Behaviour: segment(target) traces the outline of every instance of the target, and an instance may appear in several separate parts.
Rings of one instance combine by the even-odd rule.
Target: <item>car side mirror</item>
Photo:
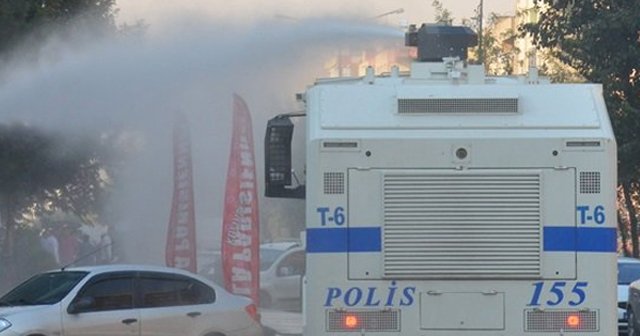
[[[293,274],[292,268],[288,266],[282,266],[284,267],[280,267],[278,272],[279,274],[279,276],[289,276]]]
[[[92,297],[82,297],[73,301],[69,306],[67,310],[68,314],[77,314],[86,311],[91,308],[95,306],[95,299]]]

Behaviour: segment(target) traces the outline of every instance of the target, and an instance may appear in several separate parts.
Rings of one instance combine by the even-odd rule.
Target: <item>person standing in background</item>
[[[98,261],[98,263],[103,264],[107,264],[111,263],[113,258],[112,255],[112,244],[113,242],[107,230],[101,236],[99,245],[100,251]]]
[[[78,248],[78,254],[77,261],[74,265],[81,266],[86,266],[95,265],[97,260],[96,255],[96,250],[95,246],[91,242],[90,238],[86,233],[81,233]]]
[[[61,264],[64,265],[72,264],[78,256],[78,246],[79,242],[77,238],[77,233],[75,229],[68,224],[63,224],[57,235],[58,242],[59,246],[59,256]]]
[[[52,232],[51,228],[44,228],[41,233],[40,237],[40,241],[42,248],[50,254],[54,259],[56,265],[60,265],[59,246],[58,240]]]

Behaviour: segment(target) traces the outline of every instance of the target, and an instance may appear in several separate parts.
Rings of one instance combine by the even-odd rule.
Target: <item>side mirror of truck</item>
[[[294,126],[288,115],[279,115],[269,120],[267,126],[265,137],[265,197],[293,198],[305,198],[305,186],[292,187],[292,162],[291,164],[292,154],[291,144]]]

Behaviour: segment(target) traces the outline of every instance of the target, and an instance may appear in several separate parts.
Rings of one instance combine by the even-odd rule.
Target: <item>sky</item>
[[[142,19],[152,27],[172,19],[180,14],[204,15],[219,18],[231,19],[238,22],[255,20],[262,18],[300,18],[330,16],[346,16],[353,15],[359,17],[367,16],[372,17],[402,8],[404,13],[389,15],[381,18],[382,23],[394,25],[400,23],[420,23],[433,21],[435,13],[431,0],[352,0],[348,1],[340,0],[289,0],[267,1],[245,0],[226,1],[220,0],[117,0],[117,7],[120,8],[119,21],[131,23]],[[440,0],[444,7],[452,12],[454,19],[454,24],[460,23],[461,19],[473,17],[475,8],[480,1]],[[516,0],[484,0],[484,13],[511,14],[515,12]]]

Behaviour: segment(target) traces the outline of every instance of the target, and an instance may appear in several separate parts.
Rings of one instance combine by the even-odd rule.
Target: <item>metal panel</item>
[[[420,306],[420,325],[421,329],[433,330],[504,330],[505,326],[505,293],[492,291],[484,292],[441,292],[429,291],[421,293]]]
[[[541,275],[541,175],[539,171],[446,172],[434,173],[385,171],[383,175],[384,200],[383,261],[384,276],[391,278],[457,278],[474,277],[497,278],[535,278]]]

